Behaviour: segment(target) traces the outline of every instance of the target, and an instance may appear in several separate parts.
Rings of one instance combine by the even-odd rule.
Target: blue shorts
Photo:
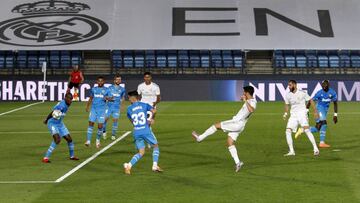
[[[106,118],[110,118],[110,116],[115,119],[119,119],[120,115],[120,109],[118,108],[109,107],[106,111]]]
[[[96,109],[92,108],[89,115],[89,121],[91,122],[104,123],[105,121],[106,111],[105,107],[104,109]]]
[[[63,122],[56,124],[58,123],[54,123],[48,122],[47,126],[49,131],[52,136],[58,134],[62,137],[66,136],[70,134],[68,130],[64,124]]]
[[[321,107],[317,106],[317,110],[319,114],[319,120],[318,118],[317,122],[320,121],[325,121],[327,117],[328,109]]]
[[[151,145],[155,145],[158,144],[157,140],[154,134],[153,133],[152,131],[150,134],[147,134],[134,136],[135,141],[135,145],[138,150],[146,148],[145,147],[145,142],[146,142]]]

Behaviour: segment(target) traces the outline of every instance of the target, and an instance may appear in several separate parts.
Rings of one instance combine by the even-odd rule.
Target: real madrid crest
[[[21,4],[13,8],[11,12],[21,14],[22,17],[12,19],[0,22],[0,43],[19,46],[37,47],[48,46],[57,46],[81,43],[97,39],[105,35],[108,31],[108,25],[103,21],[93,17],[79,13],[83,11],[90,10],[90,6],[82,3],[76,3],[59,0],[49,0],[47,1],[40,1],[32,3]]]

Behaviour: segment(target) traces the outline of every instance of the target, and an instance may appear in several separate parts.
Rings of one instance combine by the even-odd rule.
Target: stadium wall
[[[159,79],[155,81],[161,87],[161,93],[163,101],[237,101],[242,93],[242,88],[247,85],[251,85],[255,87],[255,93],[258,101],[282,101],[286,91],[287,84],[287,80],[198,80],[194,79],[186,80]],[[0,81],[0,101],[39,101],[43,100],[50,101],[57,101],[62,99],[67,89],[67,82],[56,80],[51,80],[47,82],[46,90],[43,88],[45,84],[42,80],[24,80],[4,80]],[[337,92],[339,101],[360,101],[360,81],[356,80],[349,81],[337,80],[331,80],[331,87]],[[321,87],[319,80],[298,80],[298,86],[303,89],[307,90],[310,95],[314,95]],[[80,86],[80,101],[88,101],[89,90],[94,84],[94,80],[87,80]],[[141,80],[130,79],[123,82],[127,90],[135,90]]]

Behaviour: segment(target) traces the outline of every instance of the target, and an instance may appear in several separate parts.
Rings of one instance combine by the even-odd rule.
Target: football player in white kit
[[[140,96],[140,101],[146,103],[150,105],[156,109],[156,105],[161,101],[160,88],[157,84],[152,81],[152,76],[150,72],[145,72],[144,75],[144,82],[138,85],[137,91]],[[153,113],[149,111],[147,116],[148,118],[152,118],[151,122],[153,122],[150,124],[153,124],[155,116],[155,113],[153,116]],[[148,144],[148,148],[151,148],[151,145]]]
[[[223,130],[226,133],[228,133],[227,143],[229,151],[231,155],[235,162],[235,171],[238,172],[241,168],[243,164],[238,157],[237,150],[235,146],[235,142],[240,134],[244,129],[247,122],[252,113],[255,111],[257,102],[253,96],[254,92],[254,88],[251,86],[247,86],[243,88],[244,90],[243,94],[241,98],[244,102],[243,106],[237,114],[230,120],[225,121],[217,123],[213,125],[202,134],[199,135],[193,130],[192,135],[197,142],[201,142],[207,137],[215,133],[219,129]]]
[[[283,156],[295,156],[295,153],[293,145],[292,132],[296,132],[298,125],[304,128],[303,129],[313,146],[313,152],[315,156],[319,156],[319,150],[316,144],[314,137],[309,128],[308,116],[307,113],[306,102],[310,101],[311,105],[314,110],[314,117],[318,119],[318,114],[314,103],[309,95],[305,91],[297,89],[297,82],[294,80],[289,80],[288,85],[290,91],[286,94],[285,99],[285,111],[283,117],[284,120],[286,120],[289,112],[289,108],[291,108],[290,113],[290,117],[288,120],[286,130],[286,137],[287,143],[289,147],[289,152]]]

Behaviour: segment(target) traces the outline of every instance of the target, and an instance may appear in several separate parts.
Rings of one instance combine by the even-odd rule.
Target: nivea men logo
[[[213,24],[214,28],[222,24],[234,24],[234,27],[238,27],[236,18],[228,19],[214,19],[213,17],[210,19],[189,19],[187,12],[202,12],[206,13],[213,12],[223,12],[227,14],[239,12],[237,7],[232,7],[224,8],[206,7],[177,7],[173,9],[173,14],[172,35],[175,36],[239,36],[241,32],[231,32],[224,30],[221,32],[212,33],[208,32],[187,32],[186,27],[192,24],[192,27],[196,27],[196,25],[205,24]],[[313,29],[281,14],[267,8],[253,8],[254,17],[255,33],[256,36],[269,36],[267,16],[271,16],[276,19],[296,28],[300,31],[308,33],[308,34],[323,38],[330,38],[334,37],[334,34],[329,10],[317,10],[318,19],[313,19],[319,22],[320,30]]]
[[[90,6],[82,3],[75,3],[59,0],[50,0],[31,3],[21,4],[12,9],[12,13],[18,13],[22,15],[22,17],[7,20],[0,23],[0,43],[19,46],[35,47],[52,46],[57,46],[81,43],[97,39],[105,35],[108,31],[108,25],[101,20],[84,14],[78,14],[82,11],[90,10]]]

